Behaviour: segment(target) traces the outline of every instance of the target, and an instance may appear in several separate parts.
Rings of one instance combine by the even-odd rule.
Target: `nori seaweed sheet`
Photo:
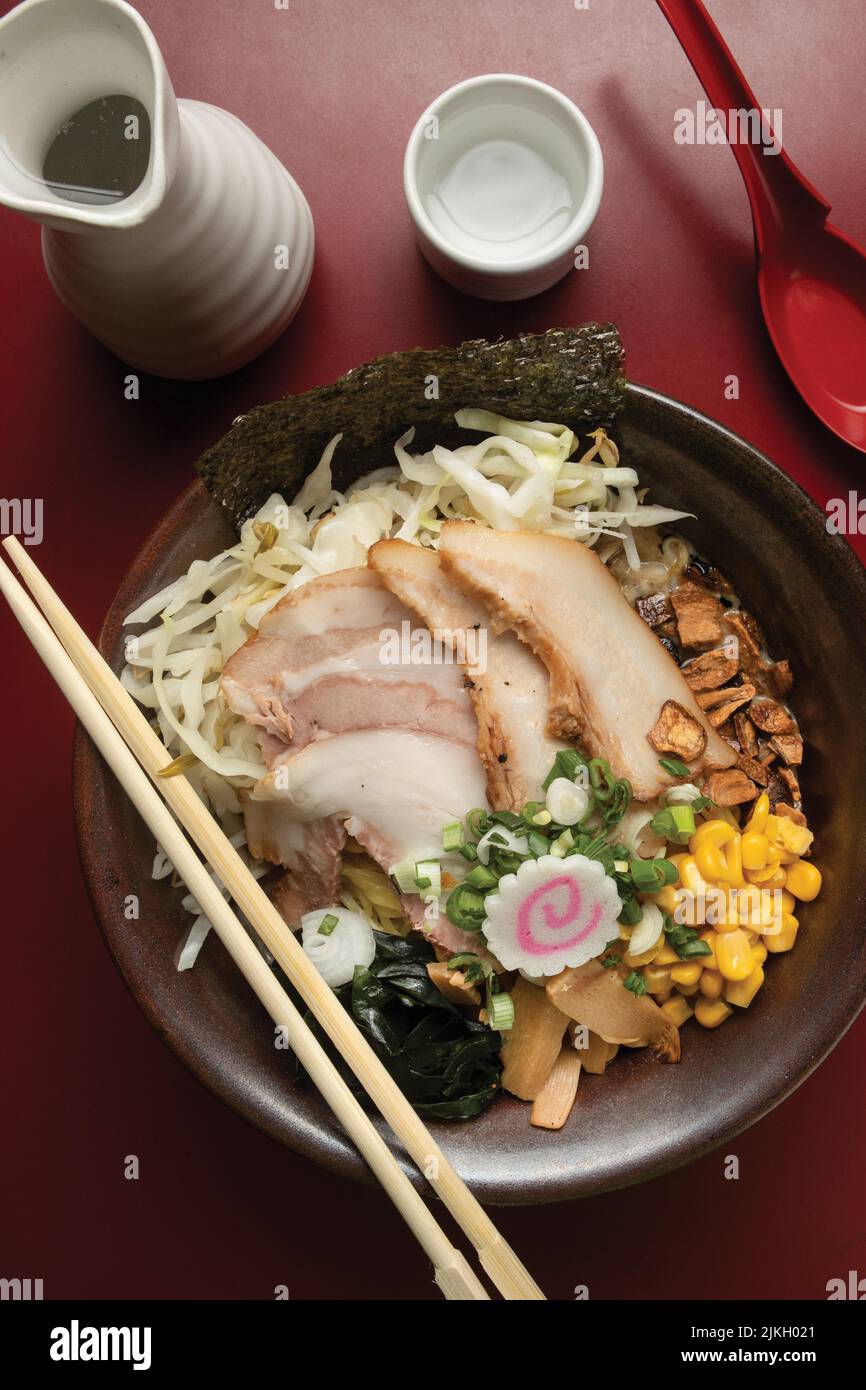
[[[473,437],[455,425],[454,412],[464,407],[483,408],[512,418],[551,420],[578,429],[611,427],[625,400],[624,351],[615,325],[589,323],[503,341],[472,340],[455,348],[417,349],[385,355],[354,369],[333,383],[254,409],[239,419],[222,439],[203,454],[197,466],[204,483],[236,529],[275,491],[291,500],[335,433],[344,432],[333,463],[334,486],[341,490],[364,473],[393,462],[393,442],[411,426],[416,428],[413,450],[426,451],[438,442],[450,448]],[[430,377],[436,377],[438,398],[430,399]]]

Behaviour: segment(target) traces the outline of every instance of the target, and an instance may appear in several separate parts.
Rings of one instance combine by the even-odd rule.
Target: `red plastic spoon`
[[[866,453],[866,252],[827,222],[830,205],[820,196],[783,151],[770,155],[762,145],[732,141],[731,146],[747,188],[754,222],[759,291],[765,322],[781,361],[800,394],[818,417],[841,438]],[[656,0],[687,54],[712,106],[721,113],[761,109],[701,0]]]

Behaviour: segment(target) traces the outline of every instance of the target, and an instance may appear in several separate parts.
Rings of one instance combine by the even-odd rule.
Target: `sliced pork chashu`
[[[240,791],[244,814],[247,843],[252,856],[283,867],[286,871],[277,881],[272,894],[275,905],[288,924],[296,930],[304,913],[319,908],[332,906],[338,903],[343,851],[347,837],[344,824],[336,816],[309,823],[303,823],[292,817],[279,802],[254,800],[249,791]]]
[[[278,802],[292,819],[301,825],[337,816],[356,840],[386,869],[407,858],[442,858],[442,826],[464,816],[469,808],[486,805],[484,773],[475,750],[447,738],[398,729],[373,729],[337,735],[308,744],[302,751],[270,771],[250,792],[251,802]]]
[[[494,809],[519,811],[527,801],[542,798],[541,783],[549,772],[558,749],[565,745],[548,733],[549,702],[549,676],[543,663],[512,632],[492,633],[487,606],[465,592],[453,577],[445,573],[436,552],[398,540],[386,540],[373,545],[367,561],[392,593],[427,625],[428,629],[453,651],[462,655],[478,726],[478,750],[486,771],[488,799]]]
[[[659,726],[670,726],[673,737],[681,725],[695,735],[695,755],[683,758],[694,773],[732,766],[736,754],[710,724],[674,661],[625,599],[616,580],[590,548],[570,539],[530,532],[502,533],[471,522],[451,521],[443,526],[439,552],[445,571],[487,605],[496,630],[513,629],[539,656],[550,673],[550,731],[560,737],[578,740],[592,755],[606,758],[617,776],[628,778],[638,801],[649,801],[672,781],[660,766]]]
[[[401,727],[445,735],[472,746],[477,738],[476,722],[458,670],[454,666],[400,661],[400,635],[407,654],[411,654],[413,633],[418,630],[408,609],[367,568],[357,568],[311,580],[284,598],[262,621],[259,631],[230,658],[223,672],[222,689],[231,708],[261,729],[262,752],[271,766],[288,752],[297,752],[314,739],[365,728]]]
[[[484,772],[475,749],[447,738],[397,729],[372,729],[342,734],[310,743],[299,753],[270,771],[251,791],[249,807],[279,809],[280,825],[294,824],[293,835],[338,821],[386,872],[405,859],[438,858],[447,873],[450,857],[442,855],[442,827],[464,816],[468,808],[486,806]],[[439,925],[424,920],[421,898],[406,898],[403,903],[416,926],[451,950],[478,950],[478,937],[459,931],[443,916]],[[460,875],[467,865],[458,855],[451,866]]]

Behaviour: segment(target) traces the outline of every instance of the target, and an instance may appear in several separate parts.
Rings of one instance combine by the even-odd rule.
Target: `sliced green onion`
[[[417,862],[415,866],[415,881],[418,888],[424,891],[428,890],[437,897],[441,894],[441,866],[438,860],[432,859]]]
[[[416,878],[417,874],[415,861],[406,860],[392,866],[390,870],[390,875],[394,880],[402,893],[417,894]]]
[[[551,841],[545,836],[536,831],[531,830],[528,834],[527,841],[529,852],[536,857],[541,857],[552,852],[551,845]]]
[[[489,820],[493,823],[505,826],[509,830],[514,831],[522,829],[524,824],[521,816],[513,812],[507,811],[496,811],[489,814]]]
[[[338,918],[333,914],[326,914],[322,919],[317,929],[319,935],[327,937],[331,935],[335,929],[339,924]]]
[[[455,821],[444,826],[442,832],[442,844],[443,852],[448,853],[460,850],[464,845],[466,841],[465,831],[463,825],[460,821]]]
[[[447,970],[452,971],[458,969],[462,971],[467,982],[471,983],[492,976],[493,968],[489,962],[470,952],[464,952],[451,957],[447,962]]]
[[[451,922],[460,929],[472,932],[479,932],[482,928],[486,913],[484,897],[464,883],[458,884],[449,895],[446,905],[446,914]]]
[[[569,828],[566,828],[549,846],[549,853],[557,858],[564,858],[574,847],[574,837]]]
[[[535,826],[546,826],[552,823],[552,817],[550,812],[545,808],[533,814],[532,823]]]
[[[606,829],[611,830],[623,818],[633,798],[631,783],[626,779],[620,779],[615,782],[610,801],[603,813],[603,818]]]
[[[605,969],[612,969],[617,967],[621,961],[621,956],[614,954],[603,956],[600,961],[600,965]]]
[[[527,860],[527,856],[505,849],[498,849],[494,848],[491,859],[500,874],[516,873]]]
[[[542,788],[546,792],[553,781],[559,777],[564,777],[574,781],[578,769],[587,766],[586,760],[575,749],[560,750],[556,755],[553,766],[542,784]]]
[[[621,924],[631,926],[636,925],[641,918],[643,910],[641,905],[636,898],[630,898],[623,905],[618,920]]]
[[[489,1026],[496,1031],[507,1031],[513,1027],[515,1016],[514,1006],[510,995],[504,992],[492,995],[488,1002],[488,1011]]]
[[[477,864],[462,881],[473,889],[477,889],[483,892],[495,887],[498,883],[498,877],[488,868],[481,864]]]
[[[687,941],[680,946],[677,952],[681,959],[688,960],[711,955],[712,953],[710,946],[706,941],[699,939]]]
[[[487,812],[482,809],[476,808],[469,812],[465,818],[467,828],[472,835],[476,838],[480,838],[490,827],[490,818]]]
[[[647,992],[647,983],[644,977],[636,971],[632,971],[623,981],[624,987],[638,997]]]
[[[685,844],[695,832],[696,827],[694,810],[690,804],[683,803],[671,806],[655,814],[650,823],[653,833],[659,837],[675,843]]]
[[[617,873],[622,874],[628,873],[629,869],[629,864],[628,860],[614,859],[614,868]]]
[[[678,759],[670,757],[658,758],[659,763],[664,770],[673,776],[684,777],[691,777],[691,771],[687,765]]]
[[[613,795],[616,785],[616,780],[607,761],[600,758],[592,758],[589,763],[589,776],[592,789],[597,800],[604,802],[609,801]]]
[[[462,857],[469,862],[475,862],[478,858],[477,846],[469,841],[460,847],[459,852]]]
[[[636,858],[631,860],[630,869],[632,881],[638,891],[652,894],[659,891],[668,882],[667,875],[669,870],[662,866],[667,864],[667,860],[644,860]]]

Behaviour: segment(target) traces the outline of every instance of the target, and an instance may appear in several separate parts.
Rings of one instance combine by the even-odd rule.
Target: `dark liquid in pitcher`
[[[87,104],[65,121],[50,144],[43,162],[43,178],[55,193],[71,202],[102,205],[118,202],[133,193],[145,177],[149,161],[151,138],[150,120],[147,110],[137,99],[123,95],[108,95]]]

